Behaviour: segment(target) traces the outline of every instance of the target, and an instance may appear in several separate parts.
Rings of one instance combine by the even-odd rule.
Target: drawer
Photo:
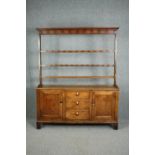
[[[67,91],[66,93],[66,97],[75,98],[89,98],[90,92],[88,91],[80,91],[82,90],[78,91],[80,90],[77,90],[73,91]]]
[[[90,104],[90,100],[88,99],[68,99],[70,98],[66,99],[66,108],[69,109],[74,109],[72,110],[77,109],[89,110]]]
[[[82,111],[78,110],[80,111],[76,110],[72,111],[73,110],[67,110],[66,113],[66,119],[71,120],[89,120],[90,116],[89,111]]]

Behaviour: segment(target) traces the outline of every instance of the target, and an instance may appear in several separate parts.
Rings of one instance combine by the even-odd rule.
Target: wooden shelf
[[[114,78],[114,76],[44,76],[46,77],[42,77],[42,79],[48,79],[53,78],[51,79],[58,78],[73,78],[77,79],[78,78],[83,79],[87,78],[94,79],[101,79],[110,78]]]
[[[41,53],[105,53],[112,52],[112,51],[105,49],[107,50],[42,50]]]
[[[120,28],[116,27],[92,27],[94,28],[90,27],[77,27],[75,28],[37,28],[37,32],[38,31],[40,35],[59,35],[64,34],[62,35],[78,34],[113,34]]]
[[[41,67],[114,67],[114,64],[48,64],[46,65],[41,65]]]
[[[116,85],[77,85],[79,84],[75,85],[48,85],[42,84],[44,85],[38,85],[38,87],[36,88],[41,89],[45,88],[49,89],[53,88],[54,89],[64,89],[62,88],[69,89],[81,89],[79,90],[85,89],[89,89],[93,90],[91,89],[96,90],[110,90],[119,91],[119,87]]]

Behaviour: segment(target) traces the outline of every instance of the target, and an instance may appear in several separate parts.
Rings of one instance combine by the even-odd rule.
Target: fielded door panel
[[[115,115],[116,101],[116,92],[110,91],[96,91],[94,92],[93,93],[92,113],[92,119],[94,120],[111,121],[115,119]]]
[[[61,119],[62,117],[62,110],[63,96],[63,92],[59,90],[51,90],[47,89],[43,89],[38,91],[39,99],[38,103],[39,116],[42,119]]]

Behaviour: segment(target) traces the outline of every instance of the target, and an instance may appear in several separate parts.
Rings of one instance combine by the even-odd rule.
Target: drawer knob
[[[79,105],[79,101],[76,101],[76,105]]]
[[[79,116],[79,112],[76,112],[75,115],[78,116]]]
[[[79,92],[76,92],[76,96],[79,96]]]

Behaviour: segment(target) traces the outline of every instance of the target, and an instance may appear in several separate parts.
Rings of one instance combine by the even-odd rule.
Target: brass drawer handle
[[[76,112],[75,115],[78,116],[79,116],[79,112]]]
[[[76,96],[79,96],[79,92],[76,92]]]
[[[76,101],[76,105],[79,105],[79,101]]]

